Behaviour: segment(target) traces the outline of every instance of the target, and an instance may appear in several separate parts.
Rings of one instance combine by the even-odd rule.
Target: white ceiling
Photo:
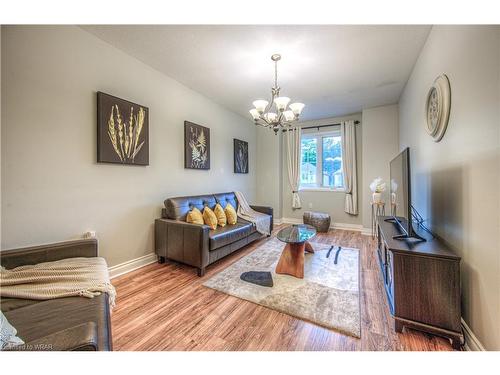
[[[183,26],[123,25],[93,26],[87,25],[82,28],[229,109],[251,119],[248,111],[252,106],[252,101],[259,98],[268,99],[273,81],[274,68],[270,57],[274,52],[283,55],[278,67],[278,82],[282,89],[281,95],[306,104],[302,118],[306,120],[338,116],[358,112],[365,108],[397,102],[430,30],[430,26],[236,26],[205,26],[187,25]]]

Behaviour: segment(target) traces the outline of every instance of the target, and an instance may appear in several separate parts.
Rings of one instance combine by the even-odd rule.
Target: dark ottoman
[[[329,214],[320,212],[306,211],[303,215],[303,220],[304,224],[308,224],[314,226],[318,232],[328,232],[330,225],[331,219]]]

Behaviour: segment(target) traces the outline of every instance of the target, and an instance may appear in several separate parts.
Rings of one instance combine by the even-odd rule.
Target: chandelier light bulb
[[[272,112],[265,114],[266,119],[269,123],[273,123],[277,121],[277,114]]]
[[[295,115],[294,115],[293,111],[289,110],[285,111],[284,110],[283,114],[285,118],[286,121],[293,121],[295,119]]]
[[[260,99],[254,101],[253,104],[256,110],[261,114],[264,112],[268,104],[269,104],[268,101]]]
[[[287,106],[290,101],[290,98],[286,97],[278,97],[274,99],[274,101],[278,110],[278,111],[282,112],[285,111],[285,110]]]
[[[300,115],[302,111],[305,106],[305,104],[301,103],[293,103],[289,105],[289,107],[293,112],[294,114],[298,116]]]
[[[260,118],[260,114],[257,109],[253,108],[255,109],[250,109],[249,112],[252,116],[254,120],[258,120]]]

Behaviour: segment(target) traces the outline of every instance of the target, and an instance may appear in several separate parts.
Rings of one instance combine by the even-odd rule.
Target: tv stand
[[[450,339],[454,349],[460,349],[464,342],[461,324],[460,284],[460,258],[451,251],[443,242],[423,230],[416,234],[427,241],[401,241],[394,238],[404,234],[401,228],[389,216],[380,216],[378,222],[377,228],[378,240],[378,257],[384,285],[391,314],[394,318],[394,327],[397,332],[402,332],[403,327],[419,330]]]
[[[420,241],[426,241],[426,239],[417,234],[413,229],[411,235],[407,233],[404,232],[401,234],[396,235],[392,237],[393,239],[400,240],[409,240],[414,239]],[[401,219],[393,217],[390,217],[383,220],[386,222],[393,223],[403,225],[406,221],[405,219],[401,218]]]

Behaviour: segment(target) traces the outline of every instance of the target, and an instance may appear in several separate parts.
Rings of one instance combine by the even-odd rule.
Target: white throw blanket
[[[270,216],[256,211],[251,208],[242,192],[236,191],[235,194],[238,201],[238,208],[237,213],[238,217],[251,222],[255,225],[257,231],[262,234],[269,235],[270,233],[270,222],[271,218]]]
[[[90,258],[71,258],[50,262],[22,266],[9,270],[2,267],[0,271],[0,297],[46,300],[74,296],[80,296],[92,298],[104,292],[108,293],[110,306],[114,307],[116,292],[110,281],[107,265],[105,259],[100,257]]]

